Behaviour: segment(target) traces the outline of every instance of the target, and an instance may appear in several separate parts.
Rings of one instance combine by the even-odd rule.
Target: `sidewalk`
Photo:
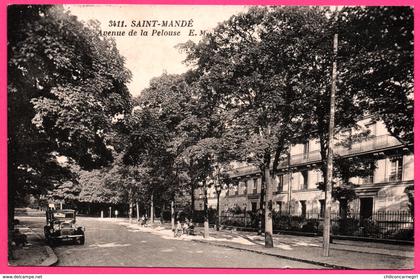
[[[264,248],[264,236],[258,236],[254,233],[230,232],[231,234],[240,236],[256,244],[255,246],[246,246],[235,243],[223,242],[217,244],[247,251],[251,250],[260,253],[303,262],[322,265],[325,267],[335,269],[414,269],[414,247],[410,246],[397,245],[350,241],[336,240],[330,246],[330,257],[323,257],[322,238],[318,237],[293,236],[289,235],[273,235],[274,248]],[[212,231],[210,235],[213,236],[220,235],[227,232],[220,233]],[[204,239],[199,242],[210,242]]]
[[[162,236],[167,239],[190,241],[194,241],[224,247],[246,251],[318,265],[331,269],[377,269],[375,270],[404,269],[408,270],[414,268],[414,246],[398,245],[346,240],[334,240],[334,243],[330,244],[330,257],[322,257],[322,237],[316,237],[296,236],[288,235],[273,235],[274,248],[264,248],[264,236],[259,236],[255,233],[251,232],[240,232],[228,230],[216,231],[210,228],[210,236],[206,239],[203,238],[203,228],[195,228],[196,235],[192,236],[183,235],[179,238],[175,238],[170,228],[170,224],[156,225],[152,227],[141,227],[134,219],[131,224],[126,220],[121,219],[116,221],[121,225],[126,226],[128,230],[147,232]]]
[[[9,266],[49,266],[53,265],[57,263],[58,259],[53,251],[45,242],[43,238],[33,231],[28,227],[24,225],[16,225],[14,229],[18,229],[20,233],[25,234],[28,242],[22,247],[14,247],[13,251],[15,259],[9,261]]]

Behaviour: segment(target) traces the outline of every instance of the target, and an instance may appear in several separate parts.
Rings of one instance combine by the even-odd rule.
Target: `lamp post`
[[[217,213],[216,226],[216,230],[219,231],[220,227],[220,217],[221,219],[220,212],[220,195],[222,188],[222,187],[218,179],[217,178],[217,183],[215,185],[215,189],[217,196]]]
[[[204,238],[208,238],[209,236],[209,225],[208,208],[207,189],[208,186],[213,184],[213,182],[211,181],[204,181],[201,185],[203,193],[204,203]]]
[[[199,210],[202,211],[204,208],[204,204],[203,187],[204,185],[201,181],[197,183],[199,188],[198,201]]]
[[[327,174],[325,194],[325,209],[324,216],[323,239],[323,256],[328,257],[330,248],[331,220],[331,197],[332,193],[333,173],[333,143],[335,119],[334,117],[335,113],[335,98],[336,90],[337,68],[337,60],[338,38],[338,34],[334,34],[334,42],[333,46],[334,54],[332,74],[332,80],[330,102],[330,114],[328,136],[328,142],[327,165]]]
[[[244,224],[246,228],[247,226],[247,203],[245,203],[243,204],[244,208]]]
[[[203,195],[201,192],[198,196],[199,204],[200,211],[203,211],[204,209],[204,200]]]

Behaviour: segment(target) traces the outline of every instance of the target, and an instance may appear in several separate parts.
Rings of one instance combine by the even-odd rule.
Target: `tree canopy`
[[[19,191],[43,191],[69,173],[57,163],[57,157],[64,156],[71,158],[84,169],[91,169],[108,165],[113,159],[109,136],[115,125],[115,116],[131,111],[131,98],[125,84],[130,80],[131,74],[124,66],[124,59],[119,53],[113,40],[100,38],[98,34],[98,22],[82,23],[61,6],[11,5],[8,9],[8,96],[9,184],[11,192],[18,196]]]
[[[414,118],[414,15],[412,6],[392,7],[380,6],[382,7],[345,7],[338,13],[336,21],[336,30],[339,34],[340,39],[339,58],[341,87],[356,97],[355,101],[368,110],[376,120],[383,120],[391,135],[407,145],[413,144],[414,138],[413,126]]]
[[[145,204],[154,193],[161,193],[155,197],[162,204],[189,190],[194,206],[194,188],[200,183],[205,183],[217,168],[232,161],[248,162],[260,168],[265,186],[269,188],[280,163],[293,145],[317,138],[319,142],[322,161],[321,168],[325,179],[328,136],[332,60],[338,61],[335,138],[345,131],[353,131],[348,140],[351,145],[355,138],[367,139],[370,134],[356,124],[367,115],[384,122],[390,133],[408,146],[413,145],[413,10],[409,7],[346,7],[335,11],[325,7],[251,7],[247,12],[235,15],[221,23],[198,43],[188,42],[180,45],[192,70],[180,75],[164,74],[151,80],[149,87],[142,91],[139,97],[132,99],[126,85],[132,77],[113,40],[99,37],[99,22],[83,23],[60,6],[13,5],[8,8],[8,77],[9,187],[16,198],[21,193],[39,193],[55,187],[57,199],[79,195],[82,202],[114,202],[140,200]],[[352,176],[366,177],[374,170],[374,158],[342,158],[336,155],[334,174],[348,184]],[[74,170],[59,162],[63,156],[79,167],[77,183]],[[339,37],[338,56],[334,56],[332,42],[335,32]]]

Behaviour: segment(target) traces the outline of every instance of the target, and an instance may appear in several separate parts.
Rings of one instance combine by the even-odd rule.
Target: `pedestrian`
[[[145,225],[146,221],[145,215],[142,215],[140,225],[143,226]]]
[[[191,219],[188,224],[188,235],[194,235],[194,225]]]
[[[185,220],[185,222],[182,227],[183,233],[184,234],[188,235],[189,221],[187,217]]]
[[[182,229],[183,231],[181,224],[181,223],[178,219],[177,224],[175,228],[174,235],[174,237],[180,237],[182,234]]]

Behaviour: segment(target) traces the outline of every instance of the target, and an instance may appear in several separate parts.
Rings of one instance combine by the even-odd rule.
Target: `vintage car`
[[[75,210],[67,209],[62,210],[47,210],[46,215],[46,219],[47,223],[44,229],[45,238],[48,243],[52,245],[56,245],[60,242],[67,242],[67,241],[83,245],[85,241],[84,227],[76,225],[76,214]]]

